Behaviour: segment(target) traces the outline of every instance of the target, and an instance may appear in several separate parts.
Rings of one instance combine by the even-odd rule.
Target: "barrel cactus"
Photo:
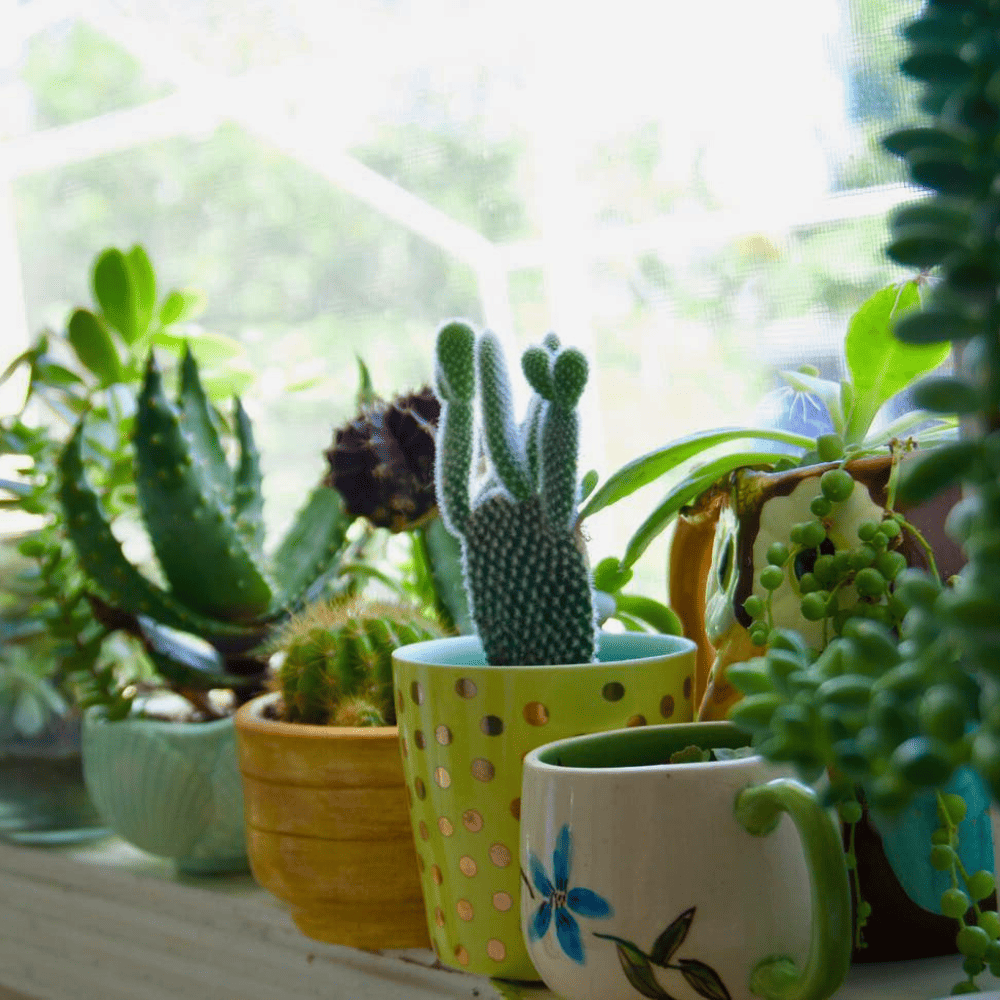
[[[436,382],[442,404],[437,445],[436,481],[438,501],[446,527],[461,543],[464,574],[472,615],[488,660],[493,665],[591,662],[596,652],[596,612],[587,556],[577,529],[579,490],[577,474],[579,423],[576,407],[589,375],[587,361],[579,350],[561,347],[554,333],[522,355],[522,371],[534,391],[524,423],[515,423],[505,359],[498,338],[488,331],[478,338],[463,321],[444,325],[437,335]],[[475,448],[474,401],[479,396],[486,465],[485,475],[470,500]]]
[[[85,420],[81,420],[60,458],[60,499],[65,511],[68,533],[91,584],[94,604],[105,623],[140,637],[160,674],[177,689],[232,687],[245,697],[262,689],[267,660],[253,653],[277,623],[313,596],[337,572],[351,519],[338,492],[320,486],[311,494],[271,560],[265,562],[260,463],[249,418],[236,398],[232,423],[238,452],[235,467],[228,461],[216,414],[207,400],[193,355],[187,353],[180,368],[177,400],[168,400],[155,359],[150,355],[134,421],[135,482],[140,511],[166,584],[161,588],[128,561],[85,471]],[[204,640],[193,644],[183,633]]]
[[[392,677],[392,651],[402,645],[443,636],[444,630],[432,620],[404,605],[354,599],[313,603],[283,625],[270,647],[283,656],[278,672],[285,721],[343,726],[373,726],[396,725]]]

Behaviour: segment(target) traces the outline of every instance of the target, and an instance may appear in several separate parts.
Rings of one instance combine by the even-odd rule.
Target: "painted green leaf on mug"
[[[642,996],[655,1000],[674,1000],[660,985],[656,979],[648,957],[633,943],[610,935],[594,934],[597,937],[613,941],[616,945],[619,960],[629,982]]]
[[[660,935],[654,943],[649,956],[651,962],[657,965],[666,966],[686,937],[694,918],[696,908],[692,907],[679,915]]]
[[[688,984],[701,996],[709,1000],[731,1000],[730,994],[719,976],[711,967],[697,960],[689,959],[680,959],[679,964],[681,972]]]

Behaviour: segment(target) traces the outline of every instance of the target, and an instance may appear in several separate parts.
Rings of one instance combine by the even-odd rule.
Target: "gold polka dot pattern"
[[[602,690],[602,695],[604,699],[610,702],[615,702],[619,701],[624,697],[625,691],[624,686],[618,681],[605,684]]]
[[[492,862],[497,868],[506,868],[511,862],[511,853],[508,847],[501,843],[494,843],[489,850],[489,855]]]
[[[467,699],[472,699],[477,695],[478,691],[476,684],[470,679],[462,678],[456,681],[455,690],[459,697]]]
[[[549,712],[545,705],[537,701],[532,701],[525,704],[523,711],[523,717],[528,724],[534,726],[543,726],[547,724],[549,720]]]
[[[492,781],[495,775],[495,769],[493,764],[484,758],[477,758],[472,761],[471,768],[471,773],[476,780],[486,783]]]
[[[512,979],[532,978],[532,969],[519,933],[520,872],[517,855],[521,807],[521,763],[528,752],[544,743],[584,733],[657,722],[689,721],[693,707],[684,685],[692,672],[693,656],[681,666],[664,669],[618,663],[586,676],[576,671],[552,671],[536,677],[521,668],[440,667],[401,663],[395,664],[401,756],[422,871],[421,875],[437,953],[443,962],[466,971]]]
[[[494,908],[500,912],[508,912],[513,904],[512,896],[506,892],[495,892],[492,898]]]
[[[504,730],[504,724],[502,719],[494,715],[485,715],[480,722],[480,729],[483,734],[487,736],[498,736],[502,734]]]

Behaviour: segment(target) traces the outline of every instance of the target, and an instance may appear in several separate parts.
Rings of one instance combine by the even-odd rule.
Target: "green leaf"
[[[805,450],[816,445],[813,439],[783,431],[749,428],[723,428],[693,434],[631,461],[612,474],[592,496],[579,514],[581,520],[624,498],[690,459],[713,447],[735,441],[756,439],[790,444]]]
[[[649,956],[650,961],[657,965],[666,966],[686,937],[694,918],[696,911],[694,906],[679,915],[659,936],[654,943]]]
[[[709,1000],[731,1000],[730,995],[718,974],[709,966],[697,960],[681,958],[679,962],[682,974],[690,986],[701,996]]]
[[[143,638],[146,651],[160,675],[173,687],[190,687],[205,690],[213,688],[241,688],[253,683],[254,679],[226,673],[221,655],[209,643],[192,634],[166,627],[150,618],[139,616],[137,620]]]
[[[953,376],[943,376],[924,380],[914,388],[914,399],[917,404],[934,412],[966,415],[977,411],[982,403],[978,389],[964,379]]]
[[[964,341],[976,336],[985,329],[983,323],[954,313],[933,309],[929,309],[903,317],[895,324],[894,333],[899,340],[911,345],[936,345],[946,341]]]
[[[907,158],[910,165],[911,176],[917,183],[946,195],[967,198],[981,198],[989,188],[989,175],[984,175],[977,170],[973,162],[964,159],[964,154],[921,150],[914,150]]]
[[[945,444],[907,462],[901,471],[898,495],[899,500],[909,503],[920,503],[969,476],[982,454],[981,441],[971,440]]]
[[[680,636],[684,634],[683,625],[678,615],[666,605],[654,599],[640,595],[631,595],[618,593],[613,595],[616,603],[616,615],[622,614],[646,623],[660,633]]]
[[[122,366],[113,340],[105,327],[93,313],[83,309],[77,309],[71,316],[68,326],[68,339],[81,363],[99,379],[103,387],[122,379]]]
[[[660,533],[667,527],[682,508],[690,503],[730,473],[741,467],[759,468],[772,466],[780,460],[789,458],[786,454],[749,452],[726,455],[697,469],[672,489],[661,503],[634,532],[626,547],[621,563],[624,568],[630,568]]]
[[[798,371],[783,371],[779,373],[783,379],[796,390],[814,395],[822,402],[831,418],[834,429],[838,435],[843,436],[845,429],[845,412],[843,408],[843,384]],[[815,441],[810,439],[809,448],[815,447]]]
[[[894,336],[892,330],[894,322],[920,303],[917,281],[910,281],[901,286],[893,285],[879,291],[866,302],[852,318],[845,341],[845,355],[854,391],[854,406],[846,424],[845,443],[850,444],[862,441],[882,405],[913,382],[918,377],[934,369],[944,361],[948,353],[948,345],[920,346],[903,343]]]
[[[912,429],[922,424],[933,422],[932,426],[920,430],[915,436],[921,443],[939,437],[944,433],[953,433],[957,427],[957,420],[953,418],[944,418],[924,410],[913,410],[901,415],[876,434],[868,436],[865,440],[865,447],[886,444],[894,438],[905,438]]]
[[[359,372],[359,384],[355,400],[356,405],[359,409],[369,405],[378,398],[374,388],[369,369],[363,360],[360,356],[356,356]]]
[[[140,322],[138,297],[128,259],[121,251],[115,248],[109,248],[100,255],[95,265],[93,275],[93,288],[95,296],[108,322],[121,333],[126,343],[131,344],[138,340],[143,331]]]
[[[892,241],[885,250],[888,256],[903,266],[924,270],[928,270],[940,264],[950,255],[965,248],[965,242],[961,235],[933,224],[908,224],[894,227]]]
[[[901,68],[904,73],[923,81],[954,86],[968,80],[972,74],[972,67],[956,54],[941,51],[912,54],[901,63]]]
[[[194,319],[203,312],[206,301],[204,293],[199,291],[187,289],[179,290],[174,289],[169,292],[160,309],[160,322],[162,326],[168,326],[177,322]]]
[[[928,127],[918,127],[895,131],[881,141],[885,149],[896,156],[905,157],[918,150],[926,150],[930,151],[941,150],[958,153],[964,152],[965,146],[958,138],[941,130]]]
[[[595,937],[615,942],[619,960],[628,981],[642,996],[655,1000],[673,1000],[670,996],[659,984],[656,979],[648,957],[632,942],[610,935],[595,933]]]
[[[137,244],[130,249],[126,259],[130,273],[135,299],[135,305],[138,336],[142,336],[148,329],[156,306],[156,282],[154,269],[143,247]]]
[[[152,338],[153,345],[164,349],[179,357],[187,350],[191,351],[200,366],[215,365],[243,357],[245,353],[243,346],[235,339],[226,335],[204,330],[194,324],[185,324],[173,329],[165,329],[157,331]]]

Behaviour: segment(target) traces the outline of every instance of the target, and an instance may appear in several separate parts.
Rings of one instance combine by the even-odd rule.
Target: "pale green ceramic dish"
[[[408,796],[430,934],[441,961],[480,974],[522,980],[539,979],[522,941],[519,919],[520,874],[518,856],[522,760],[529,750],[569,736],[618,728],[691,719],[695,645],[682,637],[634,634],[600,636],[599,663],[555,666],[487,666],[477,637],[462,637],[431,641],[403,647],[394,654],[398,720]]]
[[[232,719],[200,723],[165,722],[137,717],[109,723],[98,710],[91,710],[84,717],[82,752],[84,776],[89,795],[107,824],[123,839],[152,854],[174,860],[181,872],[210,873],[248,869],[245,843],[242,784],[236,757],[235,734]]]

